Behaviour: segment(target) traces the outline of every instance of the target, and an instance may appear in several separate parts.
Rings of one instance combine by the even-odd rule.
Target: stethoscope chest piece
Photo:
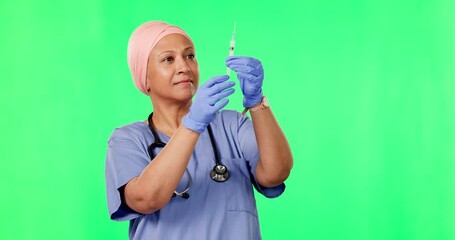
[[[226,181],[229,177],[229,172],[226,166],[225,166],[221,164],[216,164],[210,173],[211,178],[215,181],[218,182],[222,182]]]

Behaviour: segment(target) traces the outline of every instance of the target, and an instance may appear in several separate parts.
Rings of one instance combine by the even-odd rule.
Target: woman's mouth
[[[185,79],[187,80],[182,80],[174,84],[175,85],[189,85],[193,83],[193,81],[189,79]]]

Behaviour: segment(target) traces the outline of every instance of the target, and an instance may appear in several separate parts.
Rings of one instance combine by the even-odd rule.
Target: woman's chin
[[[176,97],[179,101],[186,102],[191,101],[194,95],[195,91],[190,90],[189,88],[187,91],[179,93]]]

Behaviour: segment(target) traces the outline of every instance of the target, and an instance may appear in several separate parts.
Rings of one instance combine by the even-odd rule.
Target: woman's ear
[[[146,78],[146,82],[145,84],[146,90],[149,94],[151,90],[149,86],[148,85],[149,78],[147,77]]]

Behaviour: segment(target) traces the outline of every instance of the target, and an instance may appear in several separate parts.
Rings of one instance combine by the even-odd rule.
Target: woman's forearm
[[[256,176],[260,185],[267,187],[273,187],[278,185],[285,181],[290,173],[290,171],[293,165],[293,159],[289,144],[284,134],[274,116],[270,108],[266,108],[257,111],[251,112],[251,116],[257,141],[260,157],[260,159],[256,169]]]
[[[129,207],[138,212],[146,214],[153,212],[165,206],[169,201],[174,191],[177,187],[187,167],[189,160],[200,134],[188,129],[181,125],[175,132],[168,143],[146,168],[142,172],[138,177],[134,178],[128,182],[125,188],[125,201]]]

